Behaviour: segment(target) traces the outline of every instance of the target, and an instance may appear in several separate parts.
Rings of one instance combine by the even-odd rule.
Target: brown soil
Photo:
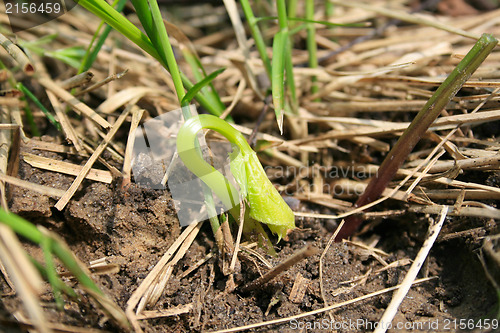
[[[225,292],[227,277],[223,275],[219,267],[220,259],[216,256],[182,280],[175,278],[215,248],[210,228],[206,225],[185,257],[177,266],[174,275],[155,308],[166,309],[193,302],[195,311],[171,318],[149,320],[143,326],[146,332],[189,332],[218,330],[290,316],[325,307],[325,302],[332,304],[348,300],[401,283],[409,266],[393,268],[362,281],[347,283],[383,266],[365,251],[346,243],[333,243],[323,259],[323,285],[325,294],[323,299],[320,289],[319,268],[320,253],[306,259],[258,289],[250,292]],[[84,262],[106,257],[108,262],[119,265],[120,273],[95,277],[100,287],[123,309],[131,294],[181,232],[167,191],[139,189],[134,185],[123,191],[115,184],[109,185],[91,182],[84,184],[63,214],[53,209],[54,200],[14,186],[10,187],[12,211],[49,228],[63,237],[77,256]],[[422,272],[440,278],[412,287],[392,325],[422,325],[423,331],[430,331],[437,322],[444,333],[444,326],[460,319],[475,320],[494,317],[496,297],[474,253],[481,244],[478,240],[484,235],[481,234],[437,243]],[[301,328],[316,332],[334,329],[340,332],[370,331],[391,300],[391,292],[333,311],[255,330],[259,332],[275,331],[294,332]],[[375,221],[375,234],[384,234],[377,248],[387,252],[383,259],[388,262],[415,257],[425,235],[429,217],[406,214],[393,220]],[[297,228],[289,236],[288,240],[277,243],[278,255],[273,258],[260,251],[274,266],[296,251],[308,245],[324,249],[335,227],[334,223],[326,223],[310,218],[297,218]],[[91,302],[76,303],[68,302],[64,316],[53,309],[51,320],[66,324],[98,326],[99,317]],[[21,161],[19,174],[23,179],[60,188],[68,187],[72,178],[57,173],[40,171]],[[241,286],[255,279],[268,268],[254,258],[244,255],[241,259],[241,272],[236,279]],[[292,288],[299,274],[310,281],[306,291],[301,299],[291,301],[290,296]],[[458,224],[463,228],[486,226],[488,221],[450,219],[446,224],[448,228]],[[13,297],[3,297],[3,305],[9,310],[20,305]],[[102,323],[102,328],[113,331],[120,331],[113,323]],[[300,204],[303,210],[315,211],[313,207]],[[50,302],[51,295],[48,290],[45,299]],[[49,153],[30,151],[45,156]],[[31,250],[40,255],[34,246]]]

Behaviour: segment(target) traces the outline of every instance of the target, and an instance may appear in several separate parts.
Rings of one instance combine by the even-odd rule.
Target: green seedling
[[[153,57],[158,60],[163,67],[170,72],[179,101],[182,100],[185,93],[184,89],[190,89],[194,85],[184,74],[179,71],[176,59],[170,43],[163,19],[156,0],[140,1],[132,1],[132,2],[146,34],[145,34],[130,21],[111,6],[105,0],[81,0],[77,3],[100,18],[114,29],[122,34],[127,38]],[[219,98],[208,95],[216,93],[210,89],[204,95],[202,90],[196,96],[196,100],[209,112],[216,115],[222,114],[223,106],[221,103],[213,103],[212,101]]]
[[[242,134],[220,118],[209,115],[200,115],[186,121],[179,131],[177,138],[177,148],[179,156],[186,166],[190,170],[206,184],[219,198],[235,219],[239,220],[240,209],[239,204],[239,198],[246,202],[246,211],[251,219],[264,223],[280,239],[286,237],[287,232],[295,227],[294,214],[269,180],[266,175],[255,153],[248,144]],[[196,135],[203,129],[211,129],[223,135],[233,145],[233,151],[230,155],[230,170],[240,188],[239,193],[229,181],[218,171],[204,160],[195,145]]]
[[[483,34],[473,47],[431,97],[414,119],[388,154],[384,160],[377,173],[371,180],[364,192],[355,203],[355,207],[359,207],[367,205],[378,199],[398,170],[403,164],[409,154],[444,108],[456,94],[498,43],[498,40],[489,34]],[[358,229],[362,222],[362,218],[358,215],[352,215],[345,219],[345,224],[336,237],[336,241],[349,237]]]
[[[257,24],[259,20],[255,16],[248,0],[242,0],[241,5],[247,20],[258,51],[271,82],[272,96],[278,126],[281,132],[283,132],[283,116],[285,108],[285,82],[288,86],[292,102],[292,111],[297,111],[297,101],[291,57],[291,46],[285,0],[277,0],[278,21],[280,29],[273,39],[273,50],[272,63],[267,54],[266,46],[260,30]],[[285,79],[285,71],[287,75]]]
[[[287,3],[283,0],[276,1],[276,6],[277,16],[256,17],[248,0],[241,0],[241,7],[248,23],[250,32],[253,38],[255,45],[271,83],[271,87],[274,107],[278,126],[282,133],[283,123],[283,113],[287,113],[297,114],[298,110],[298,101],[296,93],[296,88],[293,71],[292,54],[292,43],[291,36],[295,33],[306,28],[308,34],[307,41],[307,45],[309,56],[309,63],[311,68],[317,67],[318,60],[317,56],[314,24],[321,24],[327,26],[361,26],[358,24],[337,24],[326,21],[322,21],[314,20],[314,1],[310,0],[306,0],[306,18],[295,17],[297,1],[288,1],[288,9],[290,16],[287,16]],[[274,36],[272,46],[272,59],[269,58],[264,38],[258,23],[278,19],[279,30]],[[289,104],[286,100],[287,92],[289,97]],[[298,26],[296,22],[302,22]]]
[[[141,1],[136,0],[132,2],[146,34],[143,33],[128,20],[103,0],[80,0],[79,4],[99,17],[105,22],[121,33],[159,61],[171,74],[177,96],[182,108],[186,122],[179,134],[177,142],[179,154],[186,166],[202,180],[223,202],[230,211],[235,220],[239,220],[239,198],[237,190],[219,173],[203,160],[197,148],[196,133],[203,128],[211,128],[222,134],[240,150],[232,156],[231,169],[242,191],[240,196],[246,200],[248,209],[246,213],[250,219],[260,221],[268,225],[271,231],[281,238],[285,237],[288,230],[294,228],[294,215],[267,178],[256,156],[241,134],[225,122],[217,117],[200,116],[190,120],[191,116],[186,107],[193,95],[199,103],[211,113],[217,115],[221,114],[221,104],[212,102],[219,100],[218,96],[212,97],[204,93],[203,86],[210,83],[219,72],[213,73],[194,86],[179,70],[158,5],[155,0]],[[286,24],[282,24],[285,31],[280,40],[286,45],[288,38]],[[282,2],[280,13],[282,22],[286,23],[286,16]],[[215,233],[218,228],[218,222],[211,219],[212,227]],[[206,203],[210,202],[211,194],[204,189]],[[234,194],[236,199],[232,198],[228,193]],[[247,226],[253,226],[251,220]],[[208,94],[213,90],[207,89]],[[280,71],[283,75],[284,67]]]

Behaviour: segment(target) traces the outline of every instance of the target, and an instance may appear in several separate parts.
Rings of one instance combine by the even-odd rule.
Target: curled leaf
[[[269,180],[262,167],[254,151],[247,151],[243,153],[239,152],[231,161],[231,171],[240,188],[240,192],[242,197],[246,198],[250,217],[267,225],[272,232],[278,236],[279,240],[286,237],[288,230],[295,228],[295,221],[294,214],[273,185]]]
[[[288,230],[295,228],[294,214],[267,177],[263,168],[255,153],[248,144],[242,134],[220,118],[209,115],[202,115],[189,119],[181,128],[177,136],[177,148],[179,155],[186,166],[205,183],[222,199],[226,197],[228,180],[204,160],[195,149],[194,142],[197,133],[204,128],[214,130],[225,136],[234,146],[234,150],[230,157],[230,168],[233,175],[240,188],[239,198],[247,203],[249,216],[253,219],[268,225],[269,229],[281,239],[286,237]],[[228,210],[234,207],[230,199],[222,200]]]

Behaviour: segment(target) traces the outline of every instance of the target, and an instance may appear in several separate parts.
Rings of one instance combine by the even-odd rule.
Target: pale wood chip
[[[52,197],[60,198],[64,195],[65,191],[47,186],[33,183],[23,180],[10,176],[5,175],[0,173],[0,180],[10,184],[24,188],[45,195]]]
[[[84,166],[74,164],[67,162],[56,160],[49,158],[43,157],[28,153],[22,153],[24,161],[34,167],[50,171],[62,173],[75,176],[78,176],[84,167]],[[110,171],[102,170],[91,168],[85,178],[88,179],[105,183],[110,184],[113,179]]]
[[[293,303],[295,303],[300,304],[302,301],[304,297],[308,287],[311,281],[308,279],[304,277],[298,272],[295,278],[294,284],[291,291],[289,296],[289,300]]]
[[[171,316],[175,316],[183,314],[188,313],[193,309],[193,303],[188,303],[190,304],[183,305],[179,305],[175,307],[167,309],[161,310],[144,311],[139,315],[137,317],[138,320],[150,319],[155,318],[167,317]]]

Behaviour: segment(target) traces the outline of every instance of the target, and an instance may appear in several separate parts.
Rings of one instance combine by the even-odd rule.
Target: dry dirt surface
[[[219,249],[208,220],[188,229],[180,226],[170,189],[153,189],[138,185],[123,163],[132,120],[130,114],[93,167],[112,176],[111,182],[85,178],[63,209],[54,207],[60,198],[10,183],[2,194],[10,211],[58,235],[90,273],[99,288],[124,312],[133,324],[127,328],[120,326],[58,262],[57,269],[80,298],[64,297],[64,310],[58,310],[48,282],[39,298],[44,316],[53,332],[213,332],[238,328],[252,332],[373,332],[395,295],[394,288],[402,283],[428,235],[428,228],[439,220],[441,206],[450,208],[444,224],[414,283],[398,308],[388,332],[500,332],[499,315],[500,252],[499,217],[500,151],[498,97],[500,62],[497,48],[441,115],[462,126],[449,140],[445,151],[408,198],[402,196],[412,180],[389,198],[365,213],[363,226],[350,240],[331,242],[341,220],[333,217],[350,210],[357,197],[356,186],[364,187],[402,132],[385,128],[412,119],[439,84],[475,42],[455,32],[422,24],[393,22],[381,33],[351,45],[340,54],[327,56],[316,72],[308,73],[302,65],[307,58],[304,33],[294,36],[294,60],[297,66],[298,97],[307,132],[292,132],[293,121],[285,122],[285,133],[280,136],[273,111],[260,116],[266,105],[248,85],[238,92],[245,75],[233,30],[223,6],[214,1],[209,4],[175,5],[167,17],[192,40],[208,73],[224,65],[229,68],[213,83],[228,107],[235,100],[232,118],[250,132],[255,128],[283,141],[259,139],[258,152],[267,174],[296,214],[296,226],[283,241],[270,236],[276,255],[272,255],[253,234],[243,237],[233,272],[228,269],[232,258],[231,248]],[[131,100],[119,104],[117,95],[130,87],[149,88],[133,106],[144,111],[142,123],[178,107],[169,77],[158,64],[114,31],[93,66],[94,83],[127,69],[128,74],[78,98],[113,124]],[[107,132],[68,108],[71,125],[88,149],[76,150],[33,104],[35,123],[43,135],[36,138],[26,124],[25,136],[13,136],[7,174],[27,182],[66,191],[76,178],[51,168],[56,161],[83,167]],[[50,48],[86,46],[100,21],[78,6],[57,20],[19,33],[19,39],[29,42],[60,31]],[[446,25],[477,33],[488,32],[500,35],[497,10],[484,2],[444,1],[442,5],[424,12],[429,17],[437,17]],[[335,47],[346,46],[357,37],[370,36],[374,25],[383,26],[389,19],[367,9],[338,8],[346,23],[369,21],[373,26],[332,28],[318,27],[318,44],[323,57]],[[3,268],[0,283],[0,332],[34,332],[21,295],[15,292]],[[423,137],[389,188],[393,189],[446,135],[451,127],[442,127]],[[12,78],[24,83],[51,109],[59,107],[37,75],[29,77],[18,71],[7,53],[0,53]],[[58,83],[76,74],[75,69],[48,55],[34,57],[35,66]],[[250,284],[307,248],[307,256],[265,283]],[[135,299],[135,295],[160,265],[153,294]],[[22,239],[23,248],[36,260],[45,262],[41,247]],[[154,165],[141,179],[153,183],[164,173],[164,165]],[[311,75],[316,75],[320,93],[319,99],[310,97]],[[468,114],[483,101],[475,119],[450,118]],[[396,9],[411,12],[422,2],[414,1]],[[378,120],[385,123],[368,129],[365,120]],[[236,240],[239,226],[231,225],[227,230]],[[0,108],[10,110],[11,100],[0,100]],[[43,166],[33,164],[33,156],[45,158]],[[467,165],[460,159],[484,161],[477,165]],[[104,112],[103,102],[113,100],[113,107]],[[206,23],[195,20],[202,15],[214,19]],[[184,238],[179,251],[171,247]],[[168,264],[161,260],[172,251]],[[178,62],[191,75],[186,62]],[[5,80],[1,89],[12,89]],[[386,6],[390,1],[373,1]],[[2,15],[0,24],[9,24]],[[131,6],[125,12],[132,18]],[[130,310],[131,299],[137,301]]]
[[[150,320],[144,327],[147,332],[181,332],[212,331],[297,315],[369,294],[401,283],[410,263],[407,258],[414,258],[426,233],[426,225],[432,217],[406,214],[393,219],[384,219],[374,231],[375,235],[384,235],[375,246],[382,254],[348,243],[333,243],[322,259],[323,296],[321,291],[319,266],[322,253],[314,255],[299,263],[265,285],[249,292],[226,292],[228,277],[223,275],[218,256],[214,256],[192,273],[180,280],[179,275],[215,250],[210,228],[204,227],[187,254],[177,265],[166,289],[154,307],[162,310],[192,303],[193,309],[188,313],[164,319]],[[63,214],[50,209],[54,201],[25,190],[12,188],[11,210],[16,213],[48,227],[63,237],[77,256],[86,263],[103,257],[120,267],[119,273],[94,277],[100,287],[124,308],[132,292],[181,232],[167,191],[139,189],[133,185],[123,192],[115,185],[94,184],[85,185]],[[475,234],[455,239],[439,241],[423,267],[424,275],[439,277],[411,288],[392,325],[406,325],[407,331],[421,327],[423,331],[430,331],[438,325],[443,332],[446,326],[452,327],[458,318],[481,320],[492,314],[496,304],[495,292],[485,277],[483,269],[474,253],[483,234]],[[391,292],[328,312],[254,330],[260,332],[276,331],[295,332],[301,329],[314,332],[333,330],[344,332],[371,331],[391,300]],[[335,226],[310,218],[297,218],[297,228],[289,236],[289,240],[278,243],[276,257],[269,257],[264,250],[256,249],[271,265],[275,266],[300,249],[310,245],[324,250]],[[50,318],[64,324],[96,326],[99,318],[91,303],[68,303],[64,316],[55,310],[50,311]],[[238,284],[243,285],[254,280],[268,269],[257,257],[245,253],[241,258],[241,269],[236,278]],[[72,180],[52,172],[42,172],[22,163],[19,173],[23,178],[43,184],[49,182],[64,187]],[[458,224],[468,228],[487,223],[461,217],[447,220],[447,225]],[[3,304],[8,309],[19,305],[15,298],[3,297]],[[292,291],[296,283],[306,284],[298,297]],[[402,266],[384,269],[384,263],[399,262]],[[114,325],[108,322],[103,325],[106,330],[116,331]],[[49,304],[51,297],[49,293],[44,296]]]

